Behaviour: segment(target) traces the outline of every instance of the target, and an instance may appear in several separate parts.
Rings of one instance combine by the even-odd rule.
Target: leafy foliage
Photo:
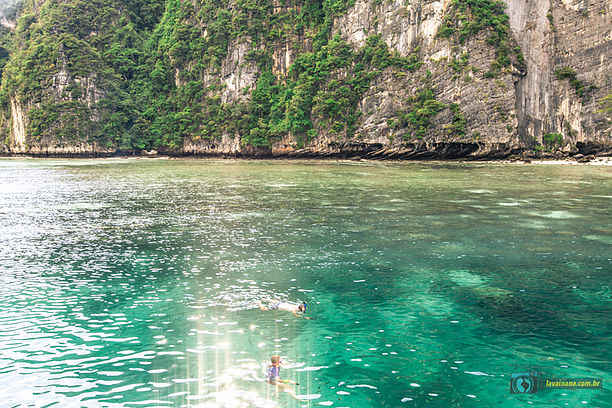
[[[609,94],[602,98],[599,102],[600,106],[601,106],[600,113],[611,114],[612,112],[612,93],[609,93]]]
[[[496,47],[496,57],[485,76],[489,78],[497,77],[503,69],[511,66],[511,60],[509,56],[512,52],[516,53],[519,64],[525,62],[519,48],[511,50],[508,44],[510,31],[509,18],[505,11],[505,3],[500,0],[452,0],[449,7],[448,12],[437,34],[440,37],[456,36],[459,43],[464,45],[468,38],[473,37],[485,29],[488,33],[488,43]]]
[[[574,89],[577,95],[582,98],[586,97],[588,94],[596,88],[594,85],[587,85],[578,79],[575,71],[570,67],[563,67],[555,70],[554,75],[557,80],[569,80],[570,84]]]
[[[562,146],[563,142],[563,137],[561,134],[557,133],[545,133],[543,136],[543,143],[545,147],[551,150]]]
[[[29,113],[29,136],[35,140],[44,138],[95,141],[105,145],[129,148],[144,146],[147,135],[132,128],[142,117],[132,91],[144,68],[146,31],[156,24],[162,0],[74,0],[69,2],[44,2],[37,9],[27,5],[18,21],[15,41],[18,45],[3,72],[0,100],[5,108],[10,98],[32,102],[34,106]]]
[[[9,59],[12,46],[11,45],[14,36],[11,31],[4,27],[0,26],[0,77]]]
[[[394,66],[404,70],[416,70],[421,64],[416,51],[405,59],[391,52],[378,35],[368,38],[364,47],[356,51],[338,35],[330,37],[333,15],[344,12],[351,2],[335,1],[304,1],[301,8],[290,8],[273,11],[268,0],[238,0],[233,8],[226,9],[219,0],[199,0],[195,8],[175,0],[168,6],[165,14],[152,38],[157,47],[155,72],[180,72],[179,81],[170,80],[170,89],[154,93],[148,99],[156,115],[151,117],[151,128],[157,142],[163,136],[162,145],[172,144],[178,146],[187,138],[193,140],[218,138],[222,133],[239,134],[243,143],[261,147],[268,146],[275,140],[291,132],[301,145],[321,131],[349,135],[354,135],[359,117],[357,104],[373,80],[386,68]],[[218,100],[223,87],[221,83],[210,86],[197,95],[192,90],[203,88],[202,78],[205,73],[216,74],[228,52],[229,45],[248,37],[252,49],[246,54],[247,62],[257,66],[260,74],[248,98],[232,103],[212,105],[208,102]],[[301,35],[311,38],[312,49],[304,49],[294,61],[287,76],[279,75],[274,65],[272,56],[279,44]],[[176,112],[189,111],[182,119],[186,126],[177,126]],[[160,93],[168,96],[161,102]],[[188,117],[196,119],[190,124]],[[169,59],[162,58],[167,54],[171,55]]]
[[[445,104],[436,100],[433,89],[429,86],[426,86],[408,99],[409,108],[404,112],[397,112],[398,116],[398,120],[392,123],[392,128],[408,128],[409,130],[404,136],[404,140],[409,140],[414,137],[420,139],[425,136],[429,127],[431,120],[440,112],[447,107]]]
[[[450,109],[453,115],[452,117],[452,121],[451,125],[449,129],[450,134],[456,136],[465,136],[465,128],[467,121],[465,117],[461,111],[459,105],[455,103],[450,104]]]

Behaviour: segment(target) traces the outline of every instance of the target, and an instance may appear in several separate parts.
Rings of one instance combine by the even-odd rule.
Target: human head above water
[[[298,311],[304,313],[306,312],[307,306],[306,302],[303,302],[302,304],[298,306]]]
[[[280,356],[278,355],[275,355],[271,356],[271,363],[274,365],[276,365],[280,363]]]

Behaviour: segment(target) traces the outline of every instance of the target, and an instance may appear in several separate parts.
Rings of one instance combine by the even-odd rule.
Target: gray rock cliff
[[[414,69],[408,70],[386,65],[375,75],[356,103],[355,110],[360,112],[353,131],[332,131],[328,118],[311,113],[313,128],[307,139],[291,130],[261,146],[246,144],[240,129],[222,128],[218,137],[186,136],[179,147],[158,149],[173,155],[258,157],[359,157],[391,159],[465,158],[469,159],[500,158],[516,155],[612,154],[612,114],[601,109],[601,100],[612,93],[610,61],[612,54],[612,3],[608,0],[505,0],[509,31],[501,46],[493,40],[494,28],[486,27],[460,40],[457,34],[469,23],[457,15],[457,2],[453,0],[355,0],[345,11],[334,16],[329,36],[338,35],[357,52],[364,47],[368,38],[376,34],[399,59],[417,55],[421,63]],[[227,52],[217,66],[203,69],[200,75],[203,94],[224,109],[245,107],[249,104],[262,72],[260,66],[251,56],[262,47],[247,36],[228,39]],[[23,98],[9,93],[6,113],[0,123],[5,132],[4,153],[43,155],[112,155],[120,149],[112,143],[100,144],[93,140],[73,140],[49,136],[32,138],[29,132],[31,111],[41,105],[40,100]],[[87,109],[88,120],[94,124],[107,120],[95,107],[107,94],[97,75],[82,76],[62,68],[49,77],[47,94],[57,101],[75,101]],[[296,33],[277,39],[273,46],[272,71],[281,84],[291,75],[291,68],[298,57],[312,48],[312,35]],[[323,92],[334,82],[348,82],[354,73],[353,66],[331,71],[328,78],[318,85]],[[193,71],[193,64],[177,64],[171,76],[175,88],[186,86],[185,73]],[[273,2],[270,9],[273,16],[279,13],[299,13],[302,2]],[[198,19],[198,2],[193,2],[195,10],[189,22],[206,38],[209,34],[208,27]],[[452,23],[457,28],[454,35],[440,35],[443,27]],[[80,95],[75,99],[66,96],[68,87]],[[211,109],[207,108],[201,121],[207,121]],[[230,11],[236,6],[235,2],[228,2]],[[506,64],[498,64],[505,57]]]

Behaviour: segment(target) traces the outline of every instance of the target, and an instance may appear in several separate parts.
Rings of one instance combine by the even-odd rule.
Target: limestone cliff
[[[131,2],[96,0],[98,8],[114,6],[103,20],[68,37],[57,35],[57,28],[74,26],[49,19],[54,7],[49,2],[29,1],[16,25],[11,58],[3,75],[1,128],[5,133],[5,152],[47,155],[109,155],[121,151],[155,150],[176,155],[213,155],[259,157],[299,157],[356,156],[374,158],[499,158],[514,155],[568,155],[612,152],[612,114],[600,104],[612,91],[609,62],[612,51],[612,4],[607,0],[506,0],[382,0],[378,1],[238,0],[143,1]],[[53,34],[59,45],[51,50],[45,70],[38,67],[33,57]],[[166,9],[160,18],[147,11],[153,3]],[[41,85],[24,81],[24,70]],[[73,51],[78,44],[86,45],[87,54]],[[87,7],[77,0],[74,7]]]
[[[508,1],[508,8],[511,27],[523,50],[528,67],[526,76],[516,83],[516,103],[519,114],[520,132],[538,141],[542,141],[542,135],[548,132],[562,133],[567,152],[571,151],[575,145],[587,152],[599,146],[610,146],[611,136],[611,117],[600,113],[599,101],[611,92],[612,83],[609,60],[612,55],[612,3],[608,1],[579,1],[575,0],[547,1]],[[587,90],[583,96],[579,96],[569,80],[555,78],[555,70],[570,67],[577,74],[577,79]]]

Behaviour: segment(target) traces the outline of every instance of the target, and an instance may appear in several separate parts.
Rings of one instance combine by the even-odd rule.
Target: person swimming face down
[[[297,304],[293,302],[289,302],[278,300],[271,300],[269,304],[267,305],[260,302],[259,306],[260,310],[279,310],[291,312],[294,316],[299,317],[306,319],[313,319],[302,315],[307,311],[307,305],[305,301],[300,304]]]
[[[306,302],[301,303],[303,304],[298,305],[297,310],[292,313],[297,317],[300,317],[309,320],[314,318],[308,317],[302,315],[305,314],[307,309],[307,305]]]

